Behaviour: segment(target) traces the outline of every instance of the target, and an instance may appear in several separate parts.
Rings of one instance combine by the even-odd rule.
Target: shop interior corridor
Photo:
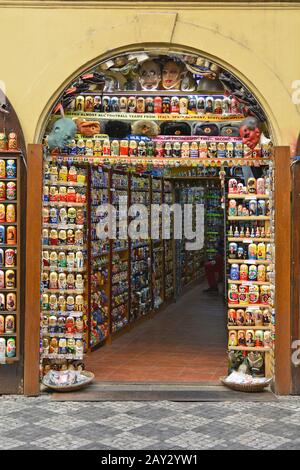
[[[90,354],[86,358],[86,369],[94,372],[97,381],[113,382],[158,383],[164,382],[175,383],[218,383],[220,377],[226,375],[227,371],[226,345],[226,321],[222,296],[203,293],[204,285],[198,285],[180,297],[177,303],[173,303],[150,320],[142,323],[129,332],[116,339],[111,345],[107,345]]]

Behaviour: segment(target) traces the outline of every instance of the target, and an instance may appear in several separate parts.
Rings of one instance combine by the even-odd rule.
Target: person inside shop
[[[224,268],[224,248],[223,241],[219,240],[217,247],[217,251],[216,255],[214,259],[205,263],[205,273],[208,285],[208,288],[203,291],[205,293],[218,293],[218,284],[223,280]]]

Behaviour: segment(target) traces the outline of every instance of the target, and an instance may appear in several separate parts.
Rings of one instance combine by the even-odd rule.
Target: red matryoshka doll
[[[239,304],[243,305],[247,304],[249,300],[248,295],[248,286],[244,285],[240,285],[239,288]]]
[[[253,286],[249,286],[249,303],[254,304],[259,302],[259,287],[256,285],[251,285]]]
[[[122,141],[121,139],[119,151],[120,156],[128,156],[129,146],[128,140],[127,139],[123,139]]]
[[[57,202],[59,198],[58,195],[58,190],[56,186],[50,186],[49,193],[49,198],[50,202]]]
[[[4,182],[0,182],[0,201],[5,201],[6,199],[6,184]]]
[[[261,330],[256,330],[255,333],[255,347],[263,347],[263,337],[264,339],[263,331]]]
[[[52,338],[50,341],[49,349],[49,353],[52,354],[58,354],[58,339],[56,338]]]
[[[154,113],[158,114],[162,113],[162,98],[159,96],[158,96],[154,98]],[[187,109],[187,99],[186,101],[186,109]],[[186,114],[188,112],[186,111],[187,112],[182,114]]]
[[[17,134],[14,132],[10,132],[8,136],[8,150],[14,151],[17,150],[18,146],[17,138]]]
[[[61,186],[59,189],[59,192],[58,197],[60,202],[67,202],[67,188],[65,186]]]
[[[75,332],[75,322],[74,317],[70,316],[66,318],[65,329],[67,334],[74,334]]]
[[[6,307],[7,311],[15,311],[17,306],[17,301],[16,294],[14,293],[8,293],[6,299]]]
[[[170,110],[172,114],[179,114],[180,109],[179,98],[175,96],[171,98],[171,108]]]
[[[235,284],[229,284],[228,296],[228,300],[230,304],[238,304],[239,300],[238,290],[238,286]]]
[[[67,190],[67,202],[74,203],[76,202],[76,191],[74,187],[69,187]]]
[[[230,179],[228,183],[228,193],[231,194],[237,194],[237,184],[238,184],[236,179]]]
[[[231,330],[229,333],[228,345],[229,349],[231,347],[236,347],[238,344],[237,331],[235,330]]]
[[[53,246],[57,246],[58,244],[58,234],[57,230],[53,229],[50,230],[49,239],[49,245]]]
[[[67,245],[74,245],[75,239],[74,231],[72,229],[68,229],[70,230],[67,230]]]
[[[6,190],[6,198],[11,201],[14,200],[16,200],[17,196],[16,185],[16,183],[11,181],[7,183]]]
[[[214,114],[222,114],[222,103],[221,99],[216,99],[214,105]]]
[[[93,112],[94,110],[94,100],[92,96],[87,96],[85,97],[84,110],[86,112]]]
[[[71,182],[77,182],[77,170],[75,166],[71,166],[69,170],[68,177],[68,181]]]
[[[231,326],[235,326],[236,324],[237,319],[236,310],[234,309],[229,309],[228,312],[228,325]]]

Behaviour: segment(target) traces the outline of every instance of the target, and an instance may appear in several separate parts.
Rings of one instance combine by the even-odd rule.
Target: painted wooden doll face
[[[140,85],[142,90],[154,90],[158,89],[161,79],[161,72],[159,64],[158,64],[152,60],[148,60],[141,65],[140,72]]]
[[[183,69],[182,65],[174,61],[170,60],[164,64],[162,72],[162,87],[167,90],[176,89],[180,89],[181,79],[182,81],[183,75]]]

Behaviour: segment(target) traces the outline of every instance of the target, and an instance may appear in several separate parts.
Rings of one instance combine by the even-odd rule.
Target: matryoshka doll
[[[250,286],[249,287],[249,303],[254,304],[259,302],[259,287],[256,285],[252,285]]]
[[[98,139],[96,139],[94,143],[94,147],[93,152],[95,157],[101,157],[102,155],[102,145],[100,140]]]
[[[5,282],[6,288],[10,288],[12,289],[16,287],[15,271],[11,270],[7,270],[5,274]]]
[[[67,342],[66,338],[61,338],[59,339],[58,348],[58,353],[63,355],[67,353]]]
[[[129,148],[129,143],[127,139],[124,139],[120,141],[120,148],[119,152],[120,156],[128,156]]]
[[[0,182],[0,201],[5,201],[6,199],[6,184],[4,182]]]
[[[257,246],[257,259],[260,260],[265,260],[266,258],[266,248],[265,243],[259,243]]]
[[[263,265],[258,265],[257,270],[257,281],[261,282],[265,282],[266,280],[266,267]]]
[[[238,345],[237,332],[236,330],[232,330],[229,332],[228,347],[236,347]]]
[[[63,225],[67,224],[68,220],[68,215],[67,211],[65,207],[62,207],[59,211],[59,222]]]
[[[77,357],[82,357],[84,350],[83,343],[81,339],[76,339],[75,346],[75,353]]]
[[[83,311],[84,307],[84,299],[82,295],[77,295],[75,301],[75,310],[78,311]]]
[[[263,331],[261,330],[256,330],[255,335],[255,347],[263,347]]]
[[[119,155],[119,141],[115,139],[113,141],[112,139],[111,146],[111,156],[116,157],[120,156]]]
[[[250,265],[249,268],[248,276],[250,281],[256,281],[257,279],[257,266],[255,265]]]
[[[6,213],[5,206],[4,204],[0,204],[0,222],[6,222]]]
[[[245,251],[243,247],[244,246],[239,246],[237,250],[237,258],[241,260],[243,260],[245,257]]]
[[[0,315],[0,335],[3,334],[4,334],[5,330],[5,319],[3,315]]]
[[[58,306],[57,296],[55,294],[51,294],[49,298],[49,307],[51,311],[56,311]]]
[[[265,193],[265,179],[263,178],[258,178],[257,181],[257,194],[259,194],[264,195]]]
[[[230,179],[228,183],[228,193],[231,194],[236,194],[237,192],[237,180],[235,179]]]
[[[265,216],[266,214],[266,205],[265,200],[260,200],[262,199],[258,200],[257,205],[257,215],[260,216]]]
[[[68,273],[66,280],[67,285],[67,289],[74,289],[75,287],[75,278],[73,273]]]
[[[41,318],[41,331],[42,335],[44,335],[48,333],[48,317],[49,316],[45,315]]]
[[[234,147],[232,142],[227,142],[226,147],[226,152],[225,154],[226,158],[233,158],[234,148]]]
[[[136,98],[134,96],[130,96],[128,99],[127,104],[128,112],[131,113],[135,113],[136,111],[136,104],[137,106]]]
[[[75,321],[75,328],[77,333],[83,333],[84,329],[84,325],[83,321],[81,317],[77,317]]]
[[[237,264],[232,264],[230,270],[230,279],[234,281],[235,280],[239,280],[240,275],[239,272],[239,265]]]
[[[67,187],[63,186],[62,185],[59,189],[58,198],[60,202],[67,202]]]
[[[84,97],[80,95],[79,95],[76,97],[75,106],[76,111],[84,111],[85,101]]]
[[[75,264],[77,269],[79,269],[83,268],[84,264],[84,260],[83,253],[82,251],[77,251],[76,253],[75,260]]]
[[[67,193],[66,198],[67,202],[74,203],[76,202],[76,191],[74,187],[70,187],[67,189]]]
[[[8,293],[6,299],[6,309],[9,311],[15,311],[16,309],[17,303],[16,294],[14,293]]]
[[[254,199],[253,199],[249,201],[249,216],[256,216],[257,214],[257,201]]]
[[[240,285],[239,288],[239,304],[243,305],[248,303],[248,286],[242,285]]]
[[[248,247],[248,259],[252,260],[256,260],[257,258],[257,245],[254,243],[250,243]]]
[[[49,245],[52,246],[57,246],[58,244],[58,234],[57,230],[53,229],[50,230],[49,239]]]
[[[16,175],[17,171],[16,164],[15,160],[7,160],[6,163],[6,178],[12,179],[16,178],[17,174]]]
[[[82,230],[81,229],[77,229],[75,232],[75,244],[78,245],[83,245],[84,241],[84,235]]]
[[[65,295],[60,295],[58,299],[58,308],[60,312],[65,312],[66,310],[66,300],[64,296]]]
[[[75,322],[74,317],[70,316],[68,316],[66,320],[65,327],[65,329],[67,334],[74,334],[75,332]]]
[[[7,334],[11,334],[15,333],[15,319],[13,315],[7,315],[5,319],[5,333]]]
[[[235,326],[236,324],[236,310],[234,309],[229,309],[228,312],[228,325],[231,326]]]
[[[262,304],[264,304],[268,305],[270,300],[271,293],[270,292],[270,287],[268,285],[265,285],[261,286],[260,296],[260,300]]]
[[[228,215],[231,216],[236,216],[237,214],[237,203],[235,199],[230,199],[229,202]]]
[[[83,185],[84,183],[85,185],[86,179],[86,175],[83,169],[79,169],[77,176],[77,181],[78,183]]]
[[[70,270],[71,269],[75,267],[75,253],[73,252],[68,252],[66,260],[67,266]]]
[[[2,159],[0,159],[0,178],[6,178],[6,170],[5,161]],[[0,149],[1,151],[1,146]]]
[[[58,190],[56,186],[50,186],[49,193],[49,201],[52,202],[57,202],[58,200]]]
[[[82,290],[84,287],[84,283],[83,278],[81,274],[77,274],[76,277],[75,284],[75,288],[79,290]]]
[[[228,257],[231,259],[236,259],[237,257],[237,253],[238,247],[237,243],[232,242],[232,243],[229,244],[229,253]]]
[[[67,234],[66,230],[62,229],[63,230],[59,230],[58,239],[58,244],[61,246],[65,245],[67,240]]]
[[[56,338],[51,338],[49,348],[49,353],[52,354],[58,354],[58,339]]]
[[[75,166],[71,166],[68,173],[68,181],[71,182],[77,182],[77,170]]]
[[[55,315],[51,315],[48,320],[48,329],[50,334],[54,334],[57,333],[57,317]]]
[[[66,289],[67,285],[66,278],[66,274],[64,273],[59,273],[58,278],[58,288],[62,290],[65,289]]]
[[[182,142],[181,149],[181,158],[189,158],[190,152],[190,147],[189,142]]]
[[[120,96],[119,102],[120,112],[127,112],[127,97],[123,96],[121,98]]]
[[[70,354],[75,354],[75,339],[73,338],[68,338],[67,341],[67,352]]]
[[[83,225],[84,223],[85,218],[84,217],[84,210],[82,208],[78,208],[76,212],[76,224],[79,225]]]
[[[42,284],[44,288],[48,289],[49,287],[49,273],[47,272],[43,272],[42,275]]]
[[[214,114],[222,114],[222,103],[221,99],[216,99],[214,105]]]
[[[248,265],[246,264],[241,264],[240,269],[240,280],[245,281],[249,280],[248,279],[249,274],[248,271]]]
[[[3,244],[5,243],[5,227],[1,225],[0,226],[0,243]]]
[[[205,141],[201,141],[199,145],[199,157],[202,158],[207,158],[208,151],[207,147],[207,143]]]
[[[49,288],[52,289],[57,289],[58,287],[58,276],[57,272],[51,272],[49,278]]]
[[[16,200],[17,195],[16,192],[16,183],[14,182],[8,182],[6,188],[6,198],[11,201],[14,200]]]
[[[0,270],[0,289],[4,289],[5,287],[5,275],[3,270]]]
[[[67,182],[68,180],[68,170],[67,166],[63,165],[62,165],[59,170],[59,177],[58,177],[60,182]]]
[[[43,294],[42,297],[42,309],[44,310],[48,310],[49,308],[49,295],[47,294]]]
[[[271,348],[272,344],[272,340],[271,333],[270,331],[264,331],[263,346],[265,348]]]
[[[236,142],[234,148],[234,157],[237,158],[243,158],[244,156],[244,148],[242,142]]]
[[[8,136],[8,150],[13,150],[11,151],[17,150],[18,146],[17,138],[17,134],[14,132],[10,132]]]
[[[67,298],[66,303],[67,311],[74,311],[75,307],[75,301],[74,296],[70,295]]]
[[[70,230],[67,230],[67,245],[74,245],[75,239],[74,231],[72,229],[68,229]]]
[[[247,192],[250,194],[256,194],[256,179],[252,177],[249,177],[247,181]]]
[[[45,337],[44,337],[42,341],[42,349],[43,355],[47,356],[49,353],[49,338]]]
[[[16,342],[14,338],[10,338],[7,340],[6,347],[6,354],[8,358],[14,358],[16,355]]]
[[[254,347],[255,345],[255,335],[254,330],[247,330],[246,333],[246,346],[249,347]]]
[[[136,112],[140,114],[146,113],[145,112],[145,99],[142,97],[138,97],[136,103]]]
[[[237,304],[239,303],[238,286],[235,284],[229,284],[228,296],[228,300],[230,304]]]
[[[59,268],[63,268],[67,267],[67,264],[66,253],[62,251],[60,252],[59,253],[57,258],[58,266]]]
[[[74,207],[70,207],[69,209],[68,207],[68,223],[71,224],[75,224],[76,220],[76,209]]]
[[[49,213],[49,220],[50,224],[57,224],[58,222],[58,209],[55,207],[51,207]]]
[[[13,249],[8,249],[6,250],[5,251],[5,267],[15,267],[16,265],[16,251]]]
[[[224,142],[220,142],[219,144],[218,142],[217,149],[217,154],[218,158],[225,158],[226,156],[226,147]]]
[[[56,251],[51,251],[50,255],[49,256],[49,264],[51,267],[52,268],[57,268],[58,266],[58,256]]]
[[[243,347],[247,346],[246,345],[246,332],[244,330],[240,330],[239,332],[238,330],[238,346]]]
[[[50,183],[53,185],[57,184],[58,180],[58,169],[56,165],[52,165],[49,169]]]
[[[0,293],[0,311],[5,311],[6,307],[6,303],[5,296],[3,293]]]

